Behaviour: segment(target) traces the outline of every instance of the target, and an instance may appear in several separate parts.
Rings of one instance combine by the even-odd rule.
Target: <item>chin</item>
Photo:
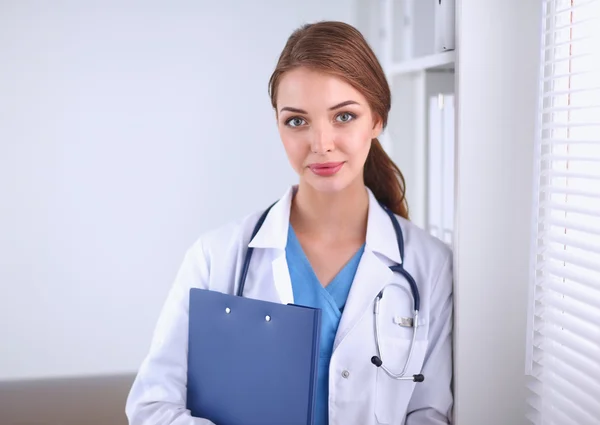
[[[351,180],[347,179],[342,176],[320,177],[316,176],[312,176],[306,180],[305,178],[305,183],[318,192],[329,193],[334,193],[343,191],[351,185]]]

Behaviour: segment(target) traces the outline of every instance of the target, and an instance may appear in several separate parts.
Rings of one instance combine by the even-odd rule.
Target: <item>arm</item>
[[[208,266],[201,246],[198,242],[187,252],[160,314],[149,352],[141,365],[132,387],[126,403],[126,413],[130,425],[215,425],[206,419],[194,418],[186,408],[186,399],[189,292],[191,287],[206,285],[208,281]]]
[[[452,256],[449,252],[446,258],[432,290],[431,317],[429,338],[431,342],[427,351],[423,368],[424,382],[416,384],[413,395],[409,404],[406,425],[446,425],[451,423],[451,418],[453,405],[452,384],[452,324],[453,316],[452,287],[453,283],[452,272]]]

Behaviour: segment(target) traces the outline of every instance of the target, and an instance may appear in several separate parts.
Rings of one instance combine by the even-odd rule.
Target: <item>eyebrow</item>
[[[303,114],[307,114],[307,112],[301,109],[290,107],[284,107],[280,109],[280,113],[284,111],[289,111],[295,113]]]
[[[357,102],[352,100],[348,100],[340,103],[329,108],[330,111],[334,110],[350,105],[361,105]],[[295,113],[303,114],[307,114],[307,112],[301,109],[296,108],[292,107],[284,107],[280,109],[280,113],[284,111],[289,111]]]
[[[359,105],[359,103],[355,101],[351,100],[349,100],[338,104],[328,109],[330,110],[330,111],[344,107],[350,105]]]

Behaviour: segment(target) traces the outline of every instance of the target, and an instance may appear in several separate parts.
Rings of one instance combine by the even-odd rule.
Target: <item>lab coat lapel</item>
[[[375,298],[387,283],[391,280],[393,273],[385,263],[372,251],[367,246],[363,254],[360,262],[350,291],[345,305],[344,312],[341,318],[334,342],[333,350],[335,350],[362,317],[366,313],[372,313],[373,303]]]
[[[393,224],[388,215],[378,202],[371,191],[367,189],[369,196],[369,210],[367,224],[366,246],[357,270],[344,310],[338,329],[334,343],[334,350],[343,340],[367,311],[372,313],[375,298],[384,287],[392,281],[393,273],[388,266],[402,263]]]
[[[276,289],[281,303],[286,304],[292,304],[294,300],[291,279],[289,272],[285,251],[272,261],[272,267],[274,283]]]
[[[273,281],[280,302],[284,304],[293,303],[293,294],[291,280],[287,263],[285,249],[287,242],[291,204],[295,189],[294,185],[293,187],[289,188],[279,201],[271,208],[260,229],[253,239],[249,242],[248,246],[257,249],[268,249],[273,251],[273,259],[271,264]]]

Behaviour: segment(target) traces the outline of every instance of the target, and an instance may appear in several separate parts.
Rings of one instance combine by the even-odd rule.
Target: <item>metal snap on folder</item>
[[[218,425],[312,425],[314,420],[321,321],[321,310],[292,304],[280,304],[196,288],[191,288],[190,293],[187,386],[187,407],[194,417],[207,419]]]

